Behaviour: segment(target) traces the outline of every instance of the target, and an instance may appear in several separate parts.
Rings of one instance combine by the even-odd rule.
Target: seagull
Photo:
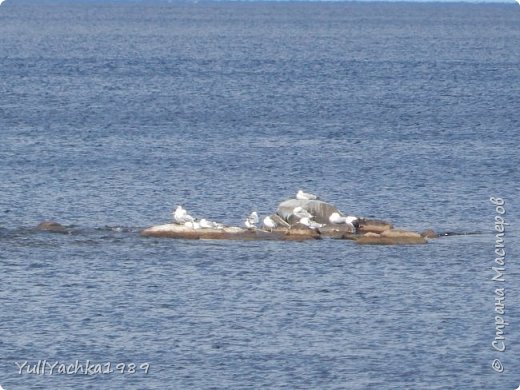
[[[212,221],[211,221],[205,219],[201,219],[199,222],[200,227],[203,228],[219,229],[223,229],[224,226],[222,224]]]
[[[358,223],[358,218],[354,216],[349,216],[345,217],[345,219],[346,223],[350,223],[355,224],[357,221]]]
[[[306,210],[300,206],[293,208],[293,215],[301,219],[306,217],[310,219],[314,218],[313,217],[313,215]]]
[[[193,222],[194,218],[188,214],[186,210],[180,205],[179,204],[173,214],[174,218],[175,221],[180,224],[183,224],[187,222]]]
[[[329,217],[329,221],[333,224],[345,224],[351,227],[352,231],[354,232],[356,231],[358,226],[359,226],[358,218],[353,216],[348,216],[344,217],[339,214],[340,213],[334,212]]]
[[[214,228],[214,223],[205,219],[201,219],[199,222],[200,227],[203,228]]]
[[[4,1],[6,0],[0,0],[0,6]],[[1,387],[0,385],[0,390],[3,390]]]
[[[254,211],[247,217],[244,223],[245,225],[248,229],[255,228],[257,223],[258,225],[259,219],[257,212]]]
[[[296,195],[296,199],[303,200],[315,200],[319,198],[315,195],[310,193],[306,193],[304,192],[300,189],[297,193]]]
[[[351,226],[353,231],[353,232],[357,232],[357,230],[359,227],[359,218],[354,216],[347,216],[345,220],[345,223]]]
[[[311,220],[310,218],[306,217],[302,218],[301,218],[299,222],[304,225],[312,229],[317,229],[322,227],[325,225],[323,225]]]
[[[329,217],[329,219],[330,223],[335,224],[344,224],[346,220],[345,217],[340,216],[340,214],[336,212],[333,212]]]
[[[277,225],[275,221],[269,216],[266,216],[263,221],[263,225],[268,228],[272,231],[272,229],[277,227]]]

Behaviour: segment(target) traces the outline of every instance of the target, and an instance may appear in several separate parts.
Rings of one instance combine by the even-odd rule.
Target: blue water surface
[[[512,389],[520,384],[519,192],[520,11],[516,4],[304,3],[239,3],[22,5],[9,0],[0,7],[0,383],[7,389]],[[194,215],[238,226],[253,209],[264,215],[273,212],[279,202],[293,196],[299,188],[314,192],[349,214],[386,219],[403,228],[479,234],[444,237],[422,246],[360,246],[351,241],[273,242],[186,241],[140,237],[141,228],[170,221],[172,207],[181,203]],[[137,372],[88,375],[19,373],[18,365],[46,360],[51,363],[135,363]],[[488,201],[492,195],[506,199],[505,282],[493,281],[495,207]],[[498,352],[490,346],[495,336],[495,289],[505,287],[506,351]],[[58,235],[33,230],[41,220],[55,220],[69,227],[72,234]],[[490,365],[499,358],[506,370],[500,375]],[[149,362],[148,374],[140,366]]]

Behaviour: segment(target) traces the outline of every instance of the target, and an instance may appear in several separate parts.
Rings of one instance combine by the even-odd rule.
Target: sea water
[[[112,4],[26,5],[9,0],[0,7],[0,382],[5,389],[514,389],[520,384],[519,184],[520,10],[516,4],[308,3],[242,3]],[[384,219],[406,229],[477,234],[438,238],[422,246],[360,246],[350,241],[274,242],[188,241],[139,237],[142,228],[171,221],[172,208],[181,203],[192,215],[239,226],[253,209],[267,216],[299,189],[316,193],[348,214]],[[492,280],[495,275],[495,217],[506,218],[504,281]],[[492,348],[496,335],[496,289],[505,290],[505,352]],[[69,228],[72,234],[58,235],[33,230],[41,220],[56,220]],[[59,366],[101,364],[104,372],[59,372]],[[505,215],[499,215],[489,197],[505,198]],[[501,375],[491,368],[495,358],[506,368]]]

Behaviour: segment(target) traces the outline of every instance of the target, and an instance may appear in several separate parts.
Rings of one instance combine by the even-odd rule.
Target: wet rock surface
[[[42,231],[54,233],[67,234],[69,233],[69,230],[59,223],[54,221],[43,221],[36,226],[35,229],[39,231]]]

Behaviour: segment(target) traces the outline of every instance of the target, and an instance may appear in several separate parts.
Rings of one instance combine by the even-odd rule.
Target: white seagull
[[[187,213],[187,211],[180,205],[179,204],[173,214],[174,219],[177,223],[182,224],[186,223],[187,222],[193,222],[195,219]]]
[[[306,193],[304,192],[300,189],[297,193],[296,195],[296,199],[303,200],[315,200],[319,198],[315,195],[310,193]]]
[[[0,6],[4,1],[6,0],[0,0]],[[1,387],[0,385],[0,390],[3,390]]]
[[[346,217],[345,218],[345,222],[348,226],[349,224],[353,230],[353,232],[357,232],[357,230],[359,226],[359,220],[357,217],[353,216],[348,216]]]
[[[222,229],[223,229],[224,226],[222,224],[212,221],[207,220],[203,218],[199,222],[200,227],[203,228]]]
[[[200,227],[203,228],[214,228],[214,223],[203,218],[199,222]]]
[[[307,217],[307,218],[312,219],[313,217],[313,215],[306,210],[300,206],[294,208],[292,214],[301,219]]]
[[[268,228],[272,231],[272,229],[277,227],[277,225],[275,221],[269,216],[266,216],[263,221],[263,225]]]
[[[351,229],[355,232],[357,228],[356,227],[356,223],[358,219],[357,217],[351,216],[342,217],[339,213],[335,212],[329,216],[329,221],[333,224],[345,224],[351,227]]]
[[[311,220],[310,218],[306,217],[302,218],[301,218],[299,222],[304,225],[312,229],[317,229],[322,227],[325,225],[323,225]]]
[[[258,225],[259,219],[257,212],[254,211],[247,217],[244,223],[245,225],[248,229],[255,228],[257,223]]]
[[[329,217],[329,221],[333,224],[344,224],[345,222],[345,217],[340,216],[340,214],[336,212],[333,212]]]

